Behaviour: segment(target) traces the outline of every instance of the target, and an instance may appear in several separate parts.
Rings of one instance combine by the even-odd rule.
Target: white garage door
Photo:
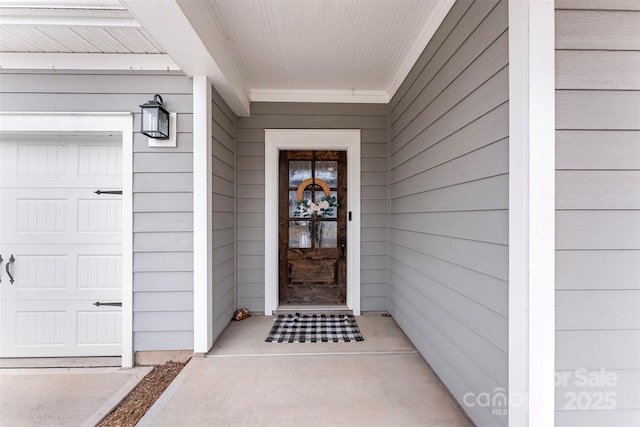
[[[121,190],[122,144],[113,137],[97,136],[14,137],[3,135],[0,144],[0,272],[0,357],[41,357],[121,355],[121,307],[114,305],[93,305],[97,302],[116,304],[122,301],[121,285],[122,277],[121,257],[122,223],[121,194],[95,194],[96,190]]]

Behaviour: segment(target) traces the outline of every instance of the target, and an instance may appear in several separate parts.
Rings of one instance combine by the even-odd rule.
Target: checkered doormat
[[[303,315],[296,313],[297,314],[279,315],[265,341],[268,342],[302,343],[309,342],[351,342],[364,340],[353,315],[347,314],[330,315],[322,314],[307,314]]]

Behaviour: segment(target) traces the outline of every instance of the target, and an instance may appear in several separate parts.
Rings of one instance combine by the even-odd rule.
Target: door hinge
[[[117,306],[121,307],[122,306],[122,302],[98,302],[100,301],[96,302],[93,305],[98,307],[103,306]]]
[[[123,194],[122,190],[105,190],[107,191],[100,190],[96,190],[94,193],[98,195],[105,194],[117,194],[121,195]]]

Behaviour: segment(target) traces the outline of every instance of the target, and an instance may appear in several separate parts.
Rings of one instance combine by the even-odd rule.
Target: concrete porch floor
[[[137,426],[174,426],[178,425],[201,426],[417,426],[473,426],[471,422],[392,318],[371,314],[358,317],[357,322],[366,341],[351,343],[315,343],[295,344],[263,342],[276,317],[254,316],[240,322],[232,322],[208,354],[195,356]]]

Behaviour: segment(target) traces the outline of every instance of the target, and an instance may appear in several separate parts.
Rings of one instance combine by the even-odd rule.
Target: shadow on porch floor
[[[357,322],[366,341],[350,343],[268,343],[264,341],[276,317],[254,316],[240,322],[232,322],[207,355],[194,357],[183,371],[137,426],[214,425],[291,426],[413,426],[473,426],[446,389],[397,325],[393,319],[376,314],[357,316]]]

